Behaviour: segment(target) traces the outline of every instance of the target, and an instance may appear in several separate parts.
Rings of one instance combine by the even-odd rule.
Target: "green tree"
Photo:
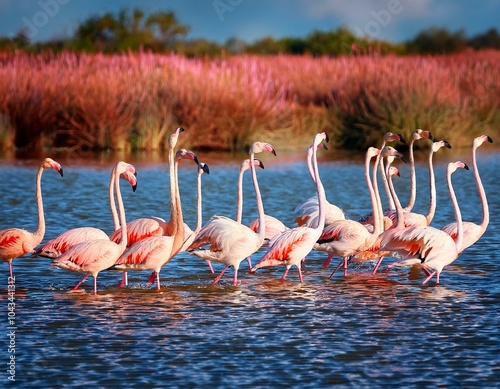
[[[412,40],[407,43],[408,51],[410,52],[422,54],[428,53],[433,54],[444,54],[457,52],[465,49],[467,45],[467,41],[463,29],[453,33],[443,28],[433,27],[421,32]]]

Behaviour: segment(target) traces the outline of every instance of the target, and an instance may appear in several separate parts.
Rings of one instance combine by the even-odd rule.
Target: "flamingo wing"
[[[150,217],[152,218],[142,218],[136,219],[127,223],[127,232],[128,246],[131,246],[135,243],[145,238],[152,236],[159,236],[163,235],[164,231],[164,226],[162,222],[163,219]],[[121,229],[118,229],[111,235],[109,239],[114,242],[118,243],[121,238]]]
[[[16,258],[29,252],[31,252],[38,243],[34,241],[32,233],[23,229],[17,228],[10,228],[0,232],[0,258],[5,260],[10,259]]]
[[[89,268],[102,262],[103,266],[101,270],[110,267],[120,255],[120,248],[116,243],[104,239],[102,240],[94,240],[80,243],[72,247],[55,260],[52,265],[58,267],[74,271],[88,271]]]

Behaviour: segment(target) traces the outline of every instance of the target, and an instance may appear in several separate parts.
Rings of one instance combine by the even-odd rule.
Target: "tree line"
[[[397,43],[357,36],[347,28],[341,27],[329,31],[317,30],[304,37],[288,37],[276,39],[270,36],[249,43],[234,37],[229,39],[223,44],[205,39],[185,39],[191,28],[180,22],[173,12],[165,12],[161,11],[148,14],[137,8],[132,10],[123,9],[115,13],[106,13],[89,17],[77,26],[72,36],[41,42],[31,42],[26,26],[20,29],[13,38],[0,37],[0,51],[23,50],[33,52],[50,52],[73,51],[92,53],[110,53],[146,51],[158,53],[172,52],[190,57],[215,57],[224,54],[257,54],[261,55],[288,54],[322,56],[377,54],[450,54],[472,49],[477,50],[487,48],[500,49],[500,33],[494,28],[468,38],[462,29],[454,32],[443,28],[434,27],[424,30],[408,41]]]

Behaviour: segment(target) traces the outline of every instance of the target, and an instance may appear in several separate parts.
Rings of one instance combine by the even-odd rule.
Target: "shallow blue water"
[[[313,251],[307,258],[302,285],[294,267],[285,282],[279,280],[285,268],[263,269],[254,274],[247,273],[247,265],[243,261],[239,276],[241,284],[234,288],[231,268],[218,285],[210,285],[214,277],[201,259],[182,252],[161,270],[162,291],[146,285],[149,273],[129,272],[130,288],[116,288],[121,274],[102,272],[98,279],[98,296],[93,295],[90,277],[79,292],[69,292],[82,275],[50,267],[49,259],[24,257],[14,260],[15,288],[15,380],[24,387],[61,387],[91,385],[98,387],[129,387],[143,385],[155,387],[282,387],[312,388],[337,385],[341,387],[496,387],[500,386],[500,274],[497,248],[500,241],[498,170],[500,166],[499,153],[480,153],[479,164],[490,206],[491,222],[483,238],[443,271],[440,284],[421,285],[424,276],[402,267],[369,275],[374,263],[352,264],[346,279],[339,273],[329,280],[330,269],[321,268],[325,254]],[[42,181],[46,222],[45,241],[70,228],[93,225],[111,233],[112,225],[107,196],[110,166],[103,164],[80,164],[59,160],[65,169],[64,179],[52,171],[45,171]],[[279,156],[261,156],[267,169],[257,171],[266,212],[293,227],[295,206],[315,193],[303,160],[281,162]],[[0,212],[0,229],[14,226],[34,230],[36,226],[34,187],[37,164],[1,161],[0,180],[3,190]],[[319,168],[329,201],[341,206],[348,216],[355,219],[370,210],[361,160],[339,160],[323,159]],[[139,185],[136,193],[121,185],[128,219],[151,215],[169,218],[167,164],[137,163]],[[210,159],[210,174],[203,176],[203,222],[215,213],[235,218],[238,160],[217,163]],[[447,161],[458,159],[471,163],[469,154],[455,155],[442,151],[436,161],[438,208],[432,225],[439,227],[455,220],[443,178]],[[480,222],[481,212],[472,172],[457,171],[453,178],[464,219]],[[193,228],[196,216],[196,172],[194,164],[183,162],[179,173],[184,219]],[[4,367],[9,361],[7,263],[0,263],[3,282],[0,309],[1,334],[0,359]],[[425,163],[419,160],[416,212],[426,213],[428,205],[428,177]],[[243,223],[248,223],[256,217],[255,197],[247,172]],[[401,178],[396,178],[396,187],[404,204],[408,196],[409,167],[400,165]],[[0,369],[0,383],[9,382],[7,368]],[[266,249],[262,249],[251,258],[255,264]],[[213,264],[217,273],[224,266]]]

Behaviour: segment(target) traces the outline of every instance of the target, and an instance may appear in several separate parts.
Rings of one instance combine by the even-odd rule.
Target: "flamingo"
[[[36,178],[36,198],[38,214],[38,225],[36,230],[32,232],[19,228],[11,228],[0,231],[0,258],[9,264],[10,279],[13,279],[13,274],[12,263],[14,259],[30,252],[42,241],[45,234],[45,223],[41,185],[42,174],[45,169],[54,169],[63,177],[63,169],[59,163],[50,158],[45,158],[40,165]]]
[[[391,132],[387,132],[384,136],[382,144],[380,148],[382,152],[385,148],[388,142],[398,141],[405,144],[404,138],[399,134],[395,134]],[[392,199],[390,198],[389,191],[387,185],[387,178],[386,178],[383,164],[379,157],[377,160],[376,169],[380,162],[380,169],[383,183],[387,193],[388,197],[389,205],[389,209],[394,209],[394,205]],[[374,226],[374,217],[373,213],[368,213],[370,214],[365,215],[358,219],[359,222],[365,225],[365,227],[373,229],[370,225]],[[381,204],[380,197],[378,197],[378,202],[380,203],[380,207],[382,207]],[[377,186],[377,181],[372,184]],[[375,170],[373,174],[375,177]]]
[[[433,166],[433,154],[443,147],[451,149],[451,145],[445,140],[437,141],[432,144],[428,159],[428,164],[430,188],[430,203],[427,215],[425,215],[413,212],[404,212],[404,226],[416,226],[418,225],[423,226],[430,225],[435,214],[436,206],[436,193],[435,178]],[[393,220],[393,226],[396,222],[394,220],[396,215],[396,211],[391,211],[384,214],[386,216]]]
[[[352,220],[340,220],[324,228],[322,233],[314,247],[317,250],[329,253],[328,257],[323,266],[327,266],[332,258],[335,254],[339,255],[344,259],[340,262],[344,264],[344,276],[347,276],[347,262],[349,257],[359,252],[366,250],[372,246],[378,236],[382,231],[382,222],[381,218],[377,216],[378,210],[378,202],[376,196],[378,189],[376,185],[376,180],[377,168],[381,150],[373,147],[369,147],[366,153],[365,162],[365,179],[370,195],[372,206],[372,214],[375,215],[374,220],[373,230],[369,231],[362,223]],[[376,156],[377,157],[374,166],[374,183],[370,178],[370,165],[371,159]],[[329,278],[331,278],[337,269],[336,268]]]
[[[55,259],[74,245],[85,241],[99,239],[109,239],[108,235],[103,230],[93,227],[78,227],[66,231],[54,238],[36,248],[32,256],[39,256]],[[109,194],[110,208],[112,215],[115,230],[119,228],[119,221],[114,198],[114,183],[116,172],[116,165],[113,166],[109,185]],[[135,168],[130,164],[126,164],[127,169],[120,177],[128,181],[132,187],[134,193],[137,187],[137,182]]]
[[[172,213],[170,218],[173,222],[173,235],[152,236],[145,238],[135,243],[126,249],[110,269],[122,271],[135,270],[139,271],[146,270],[152,270],[153,272],[148,283],[150,283],[152,278],[156,278],[157,289],[160,290],[160,280],[159,275],[161,268],[171,260],[176,254],[180,252],[185,241],[185,225],[183,219],[181,203],[178,182],[178,164],[181,159],[188,159],[197,160],[196,156],[193,152],[183,149],[181,149],[176,152],[174,171],[175,195],[173,201]],[[169,162],[172,163],[172,158],[169,154]]]
[[[162,218],[153,216],[151,217],[145,217],[136,219],[129,222],[127,226],[128,236],[128,245],[130,246],[142,239],[150,236],[171,235],[172,228],[172,221],[167,222]],[[170,195],[171,209],[172,207],[172,200],[175,195],[174,171],[173,162],[170,167]],[[172,140],[175,149],[180,133],[186,131],[181,126],[169,137],[169,144]],[[121,238],[121,229],[117,229],[110,237],[111,241],[119,242]],[[198,160],[194,162],[198,165]],[[172,157],[173,155],[173,148],[172,150]]]
[[[256,198],[258,213],[260,222],[258,232],[256,233],[248,227],[236,221],[226,217],[214,215],[207,225],[201,229],[194,241],[188,249],[192,254],[200,258],[218,262],[225,264],[225,267],[212,283],[216,284],[231,265],[234,269],[233,285],[236,286],[237,282],[238,271],[241,261],[253,254],[262,246],[265,236],[265,215],[254,162],[254,154],[266,151],[276,155],[275,151],[271,144],[263,142],[254,142],[250,149],[250,167]],[[208,249],[196,249],[206,244],[211,244]]]
[[[310,227],[316,224],[319,214],[319,207],[317,195],[314,195],[296,207],[294,211],[296,213],[300,211],[301,215],[296,218],[295,221],[299,226],[304,225]],[[326,200],[325,207],[325,226],[326,226],[338,220],[345,220],[346,218],[342,209]],[[309,174],[313,181],[315,181],[312,162],[313,152],[312,146],[308,146],[306,150],[307,155],[306,160]],[[327,147],[321,142],[317,147],[322,147],[327,150]]]
[[[418,226],[406,227],[387,237],[381,241],[381,250],[398,253],[403,259],[388,266],[389,269],[395,266],[410,266],[417,265],[423,268],[429,274],[422,284],[426,284],[432,277],[436,276],[436,283],[439,284],[440,278],[440,274],[444,267],[452,263],[459,255],[464,236],[463,231],[462,217],[455,193],[451,181],[451,175],[459,168],[463,168],[469,170],[468,166],[462,161],[448,163],[446,177],[448,189],[453,206],[458,227],[458,233],[456,242],[450,235],[443,231],[431,226]]]
[[[478,241],[482,236],[486,230],[489,223],[489,209],[486,195],[479,173],[477,164],[476,151],[478,147],[479,147],[485,142],[493,143],[493,140],[487,135],[482,135],[473,139],[472,148],[472,163],[476,185],[482,206],[483,218],[480,224],[464,221],[463,223],[464,236],[462,245],[460,249],[460,253]],[[458,233],[458,226],[456,222],[440,228],[455,240],[457,239]]]
[[[326,195],[319,174],[317,160],[317,147],[324,139],[327,143],[329,139],[326,133],[322,132],[315,135],[312,147],[313,175],[313,180],[316,184],[318,202],[319,206],[319,215],[317,219],[315,227],[300,226],[286,230],[279,235],[271,242],[268,251],[264,255],[252,269],[252,273],[263,267],[282,265],[286,267],[285,271],[281,279],[285,280],[291,266],[297,266],[300,282],[303,283],[303,279],[301,267],[302,260],[308,255],[321,235],[325,223],[326,213],[325,215]]]
[[[414,149],[414,143],[418,140],[424,139],[428,139],[434,142],[434,138],[431,132],[420,129],[416,129],[412,134],[409,150],[410,172],[410,197],[407,204],[403,211],[409,212],[412,210],[415,203],[416,197],[416,174],[415,170]]]
[[[71,271],[88,273],[92,275],[94,279],[94,295],[97,295],[97,277],[99,272],[112,266],[126,248],[127,244],[127,232],[125,211],[120,190],[120,183],[118,177],[127,170],[127,166],[123,161],[119,161],[116,166],[115,189],[118,206],[119,219],[122,231],[124,232],[119,243],[115,243],[109,239],[100,239],[83,242],[75,245],[53,261],[52,266]],[[85,275],[82,279],[73,289],[76,290],[86,278]]]

